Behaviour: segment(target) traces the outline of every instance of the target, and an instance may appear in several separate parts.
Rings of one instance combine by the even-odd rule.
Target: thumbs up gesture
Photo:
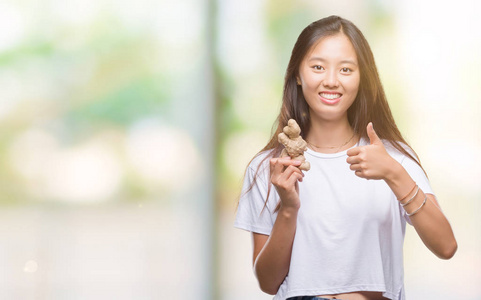
[[[348,157],[346,161],[350,165],[350,169],[354,171],[357,176],[368,179],[386,179],[391,173],[396,162],[387,152],[381,140],[376,133],[371,122],[367,126],[367,133],[370,140],[370,145],[356,147],[351,149],[347,153]]]

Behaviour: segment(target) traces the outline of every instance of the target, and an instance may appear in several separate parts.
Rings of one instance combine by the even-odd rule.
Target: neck
[[[353,136],[354,132],[349,123],[346,115],[346,118],[335,120],[327,120],[311,119],[311,126],[306,139],[310,145],[311,149],[327,153],[331,153],[341,151],[352,147],[357,141],[357,136]]]

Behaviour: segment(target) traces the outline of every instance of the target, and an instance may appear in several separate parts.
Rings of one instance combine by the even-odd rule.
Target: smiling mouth
[[[323,92],[319,94],[321,97],[329,100],[332,100],[340,98],[343,95],[339,93],[325,93]]]

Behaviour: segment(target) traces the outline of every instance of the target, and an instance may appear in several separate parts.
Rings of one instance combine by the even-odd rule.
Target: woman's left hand
[[[349,156],[346,161],[350,164],[350,169],[355,171],[355,175],[367,179],[386,179],[393,169],[393,166],[396,162],[387,152],[381,140],[374,131],[371,121],[367,126],[367,133],[370,140],[370,145],[356,147],[347,151],[347,155]]]

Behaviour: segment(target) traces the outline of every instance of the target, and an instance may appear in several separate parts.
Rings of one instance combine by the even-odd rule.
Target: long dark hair
[[[355,50],[358,59],[360,74],[360,82],[357,96],[348,111],[348,120],[355,133],[361,138],[368,139],[366,126],[371,121],[379,138],[384,139],[400,152],[414,160],[422,167],[415,153],[402,136],[396,125],[387,101],[370,46],[360,30],[351,22],[338,16],[330,16],[312,23],[303,30],[295,43],[287,69],[285,77],[281,111],[276,121],[277,126],[269,142],[256,156],[265,151],[271,151],[258,166],[257,173],[264,160],[273,157],[278,157],[283,147],[277,140],[277,136],[287,124],[288,120],[292,118],[296,120],[300,127],[303,138],[307,136],[311,124],[310,120],[309,107],[302,92],[302,87],[297,84],[296,78],[299,74],[299,68],[306,54],[320,39],[339,34],[344,34],[351,42]],[[404,144],[412,151],[413,155],[406,150],[400,143]],[[254,176],[254,180],[247,193],[255,183],[257,176]],[[268,195],[272,186],[269,182]]]

